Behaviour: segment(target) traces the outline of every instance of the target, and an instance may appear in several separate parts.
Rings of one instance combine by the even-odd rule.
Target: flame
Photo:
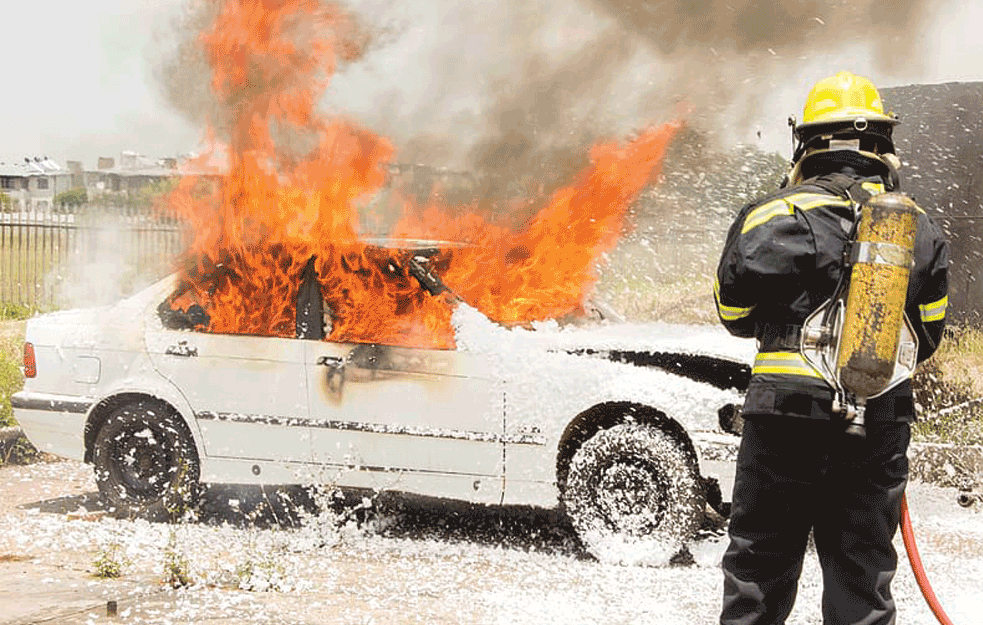
[[[213,69],[213,88],[229,110],[227,172],[205,178],[185,177],[169,199],[170,208],[184,221],[191,236],[181,275],[192,296],[210,314],[209,332],[294,336],[297,292],[305,266],[313,255],[325,301],[332,313],[330,340],[438,347],[454,346],[448,297],[427,295],[408,271],[406,253],[370,245],[359,239],[358,207],[387,184],[387,165],[395,160],[391,142],[350,120],[326,117],[316,105],[340,59],[355,56],[346,37],[353,25],[340,9],[312,0],[228,0],[202,41]],[[579,311],[596,278],[595,267],[600,256],[614,246],[623,230],[629,205],[660,171],[661,160],[679,124],[667,124],[645,130],[626,143],[602,143],[591,148],[590,164],[570,186],[558,190],[523,228],[516,230],[493,224],[474,205],[465,210],[432,202],[422,208],[405,199],[402,219],[393,227],[390,236],[468,242],[468,246],[445,249],[432,262],[453,293],[500,323],[513,324],[558,317]],[[302,157],[279,147],[285,137],[314,144]]]

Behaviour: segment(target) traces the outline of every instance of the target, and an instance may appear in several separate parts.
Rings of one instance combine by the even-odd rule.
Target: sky
[[[788,115],[799,115],[806,92],[816,80],[845,68],[872,79],[878,86],[983,80],[983,53],[976,26],[983,21],[983,6],[972,0],[908,0],[918,14],[885,47],[870,46],[862,30],[839,29],[835,20],[798,12],[790,34],[804,27],[796,42],[777,39],[767,22],[728,50],[712,41],[737,22],[722,19],[708,24],[708,36],[651,26],[652,14],[637,12],[642,0],[540,0],[467,3],[462,0],[351,0],[348,4],[369,24],[385,33],[364,58],[335,77],[323,104],[327,110],[348,113],[390,137],[408,158],[427,154],[435,164],[467,167],[489,136],[502,133],[515,112],[555,106],[556,113],[617,135],[689,110],[695,124],[716,130],[720,144],[752,143],[787,156],[789,149]],[[81,160],[86,168],[95,168],[97,158],[131,150],[152,157],[176,156],[203,149],[201,122],[172,105],[154,74],[175,35],[174,21],[188,0],[55,0],[44,3],[8,2],[0,44],[5,92],[0,101],[0,160],[18,160],[29,155],[49,156],[57,161]],[[706,17],[681,12],[690,2],[667,0],[656,2],[668,22],[685,25]],[[857,0],[890,20],[896,5]],[[534,97],[546,83],[563,85],[554,99]],[[727,12],[725,0],[704,0],[706,12]],[[789,6],[838,4],[833,0],[787,0]],[[558,140],[536,125],[537,136]]]

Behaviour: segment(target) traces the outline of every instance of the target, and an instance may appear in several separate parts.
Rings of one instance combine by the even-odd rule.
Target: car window
[[[387,301],[399,323],[378,329],[380,308],[356,288],[354,292],[344,283],[319,274],[319,258],[311,255],[297,280],[292,310],[288,308],[293,318],[279,318],[274,333],[254,333],[265,336],[271,335],[319,341],[329,340],[347,343],[375,343],[409,347],[426,347],[432,349],[455,349],[453,336],[429,333],[427,324],[412,317],[420,302],[409,305],[401,300]],[[215,323],[227,328],[229,315],[211,308],[212,293],[221,292],[229,280],[236,281],[238,273],[227,264],[219,264],[203,275],[192,272],[183,277],[177,289],[158,306],[157,312],[165,329],[227,333],[214,327]],[[383,269],[382,278],[393,280],[396,287],[386,293],[408,293],[407,298],[440,299],[442,304],[450,304],[457,300],[439,276],[438,249],[412,242],[407,249],[371,244],[361,262],[378,263]],[[363,276],[372,274],[356,263],[342,271],[357,279],[370,280]],[[370,310],[373,318],[365,325],[357,325],[366,320],[360,315]],[[361,299],[349,297],[352,292],[362,295]],[[380,288],[374,281],[373,288]]]
[[[193,330],[204,331],[210,323],[210,318],[204,308],[194,300],[193,291],[189,288],[180,289],[160,303],[157,310],[159,318],[166,329],[175,330]]]

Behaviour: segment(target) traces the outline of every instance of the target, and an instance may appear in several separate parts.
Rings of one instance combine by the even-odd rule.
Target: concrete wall
[[[921,207],[931,214],[949,236],[952,247],[949,318],[954,321],[978,326],[983,325],[983,280],[978,278],[983,261],[983,134],[983,82],[932,84],[881,89],[886,108],[899,114],[901,123],[895,131],[896,147],[904,165],[902,172],[902,189],[913,196]]]

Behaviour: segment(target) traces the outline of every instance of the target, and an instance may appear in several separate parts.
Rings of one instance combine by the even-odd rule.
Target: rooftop
[[[47,157],[36,156],[34,157],[25,157],[20,161],[15,160],[8,162],[0,160],[0,176],[11,177],[20,177],[50,175],[64,175],[72,173],[69,170],[62,167]]]

